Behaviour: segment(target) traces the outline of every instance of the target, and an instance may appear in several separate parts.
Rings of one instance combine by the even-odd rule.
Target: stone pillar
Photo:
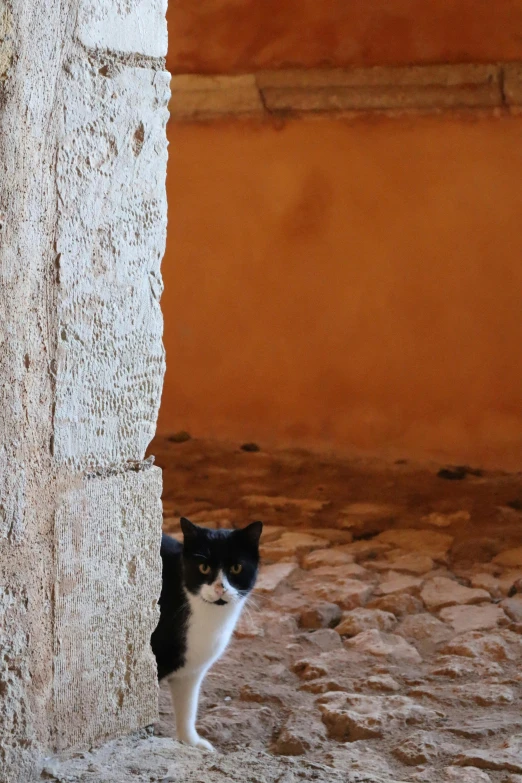
[[[160,267],[166,231],[166,127],[169,79],[163,65],[167,47],[164,0],[0,0],[0,783],[26,783],[35,777],[42,753],[96,742],[154,721],[157,709],[156,673],[148,639],[156,621],[158,596],[161,474],[142,459],[154,432],[164,370]]]

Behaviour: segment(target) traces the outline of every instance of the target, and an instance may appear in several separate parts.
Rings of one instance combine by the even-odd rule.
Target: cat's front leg
[[[169,684],[173,706],[176,718],[177,736],[180,741],[197,748],[209,751],[214,751],[212,744],[197,734],[196,721],[200,688],[205,672],[197,673],[187,673],[184,677],[182,673],[169,679]]]

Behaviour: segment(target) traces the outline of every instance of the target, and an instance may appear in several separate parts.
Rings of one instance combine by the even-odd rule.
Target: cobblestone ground
[[[227,654],[208,677],[201,706],[200,730],[223,752],[245,746],[279,755],[302,756],[341,771],[359,772],[359,779],[426,781],[522,781],[522,719],[521,701],[522,597],[516,590],[522,575],[522,484],[520,476],[399,463],[391,466],[372,461],[351,461],[299,451],[245,451],[235,445],[196,441],[178,443],[165,440],[154,443],[158,462],[164,469],[165,530],[176,533],[180,514],[207,526],[240,526],[256,518],[266,523],[262,543],[263,569],[256,594]],[[173,732],[168,693],[163,692],[161,734]]]
[[[204,526],[241,526],[257,518],[265,522],[262,544],[263,567],[257,588],[229,650],[206,679],[200,710],[199,730],[226,756],[204,757],[190,749],[182,756],[170,749],[182,772],[169,771],[168,781],[248,781],[266,783],[304,780],[385,783],[408,781],[480,783],[522,783],[522,729],[520,656],[522,651],[522,482],[520,476],[443,466],[344,459],[297,450],[244,450],[238,445],[178,438],[156,441],[151,449],[164,472],[164,530],[178,535],[180,514]],[[161,690],[159,737],[134,741],[154,748],[165,766],[166,751],[160,750],[174,731],[168,691]],[[134,780],[161,780],[151,760],[148,772],[136,770]],[[54,779],[120,781],[120,777],[68,777],[64,774]],[[128,743],[113,758],[130,753]]]

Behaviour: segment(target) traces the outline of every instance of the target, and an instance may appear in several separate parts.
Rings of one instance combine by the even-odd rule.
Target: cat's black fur
[[[160,680],[184,666],[186,651],[186,629],[190,619],[190,609],[185,590],[197,595],[203,583],[212,584],[219,570],[223,571],[231,585],[245,597],[255,584],[259,562],[259,539],[263,523],[255,522],[241,530],[212,530],[196,526],[183,517],[181,524],[184,536],[183,544],[165,534],[162,535],[161,551],[162,565],[162,589],[159,602],[160,620],[151,638],[151,644],[157,662],[158,676]],[[211,569],[209,575],[203,575],[198,568],[201,563],[209,565]],[[243,567],[240,574],[234,575],[229,569],[239,563]]]

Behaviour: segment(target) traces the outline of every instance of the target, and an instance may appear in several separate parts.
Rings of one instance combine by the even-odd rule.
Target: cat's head
[[[184,538],[183,545],[183,566],[185,587],[192,596],[217,607],[238,604],[243,601],[253,588],[256,580],[259,563],[259,541],[262,530],[262,522],[254,522],[242,529],[228,530],[213,530],[195,525],[185,518],[181,518],[181,526]]]

